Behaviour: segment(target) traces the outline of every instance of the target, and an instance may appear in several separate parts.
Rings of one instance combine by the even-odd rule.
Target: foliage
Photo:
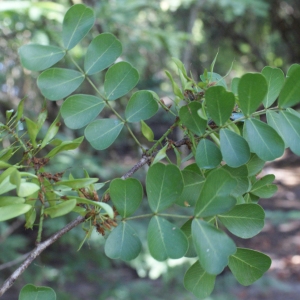
[[[290,107],[300,102],[300,65],[291,66],[285,79],[282,70],[266,67],[259,73],[249,73],[234,79],[230,90],[222,76],[214,72],[214,64],[200,76],[199,82],[187,74],[184,65],[175,58],[181,87],[168,71],[167,74],[172,84],[174,96],[172,107],[167,106],[153,91],[143,90],[132,94],[124,112],[116,110],[114,103],[132,90],[139,81],[138,71],[128,62],[116,60],[121,54],[122,47],[120,41],[110,33],[103,33],[93,38],[87,49],[82,67],[73,57],[72,50],[88,33],[93,26],[95,19],[92,9],[82,4],[76,4],[68,10],[63,21],[62,47],[45,46],[32,44],[22,46],[19,51],[22,63],[27,69],[43,71],[37,79],[38,88],[47,100],[55,101],[66,98],[61,108],[61,115],[69,129],[85,128],[84,136],[96,150],[104,150],[113,144],[122,130],[126,129],[143,153],[141,160],[121,178],[113,179],[99,198],[98,193],[106,183],[96,183],[98,178],[90,178],[87,170],[84,178],[74,178],[62,179],[63,173],[45,173],[45,165],[51,163],[51,159],[63,151],[78,149],[84,137],[68,141],[55,139],[60,127],[60,114],[53,122],[42,140],[37,139],[38,134],[48,115],[44,109],[36,121],[23,117],[24,100],[20,103],[16,113],[8,111],[6,124],[1,124],[2,138],[15,140],[10,147],[2,150],[0,154],[2,173],[0,177],[1,194],[0,221],[25,215],[26,228],[33,228],[38,215],[39,224],[37,243],[41,242],[44,216],[54,218],[74,212],[83,217],[77,221],[88,223],[85,240],[89,238],[94,228],[102,235],[108,235],[105,246],[105,252],[108,257],[128,261],[137,257],[141,250],[141,242],[131,220],[151,217],[148,227],[147,238],[150,253],[158,262],[170,258],[176,259],[186,256],[195,257],[197,261],[187,270],[184,279],[185,287],[201,299],[212,293],[216,276],[220,274],[227,265],[239,283],[249,285],[261,277],[270,267],[271,261],[265,254],[249,249],[238,248],[226,233],[226,229],[240,238],[250,238],[258,234],[264,226],[264,209],[257,203],[260,197],[271,197],[278,189],[272,184],[274,176],[257,177],[266,161],[271,161],[281,156],[287,146],[299,156],[300,115]],[[145,121],[157,113],[159,106],[173,117],[173,125],[156,141],[152,131]],[[142,185],[138,180],[129,177],[146,163],[150,164],[145,181],[149,213],[144,215],[134,215],[142,201],[144,192]],[[154,142],[149,150],[144,148],[131,128],[140,122],[141,131],[146,139]],[[72,94],[84,81],[89,83],[97,95]],[[52,67],[65,56],[69,57],[77,70]],[[98,74],[107,68],[101,88],[97,88],[90,75]],[[170,135],[175,128],[183,132],[184,138],[178,141],[171,140]],[[111,118],[97,118],[104,106],[111,111]],[[24,153],[19,163],[9,163],[21,149]],[[177,148],[185,144],[191,153],[185,157]],[[24,121],[28,136],[20,135],[19,126]],[[173,150],[177,159],[174,164],[168,156]],[[185,220],[181,227],[174,223],[174,219]],[[177,204],[183,208],[178,214],[173,212]],[[261,115],[267,115],[267,123],[260,120]],[[24,295],[20,293],[20,299],[26,299]],[[278,97],[278,106],[273,104]],[[14,191],[14,197],[7,194]],[[33,286],[26,289],[40,289]],[[106,203],[111,199],[113,205]]]

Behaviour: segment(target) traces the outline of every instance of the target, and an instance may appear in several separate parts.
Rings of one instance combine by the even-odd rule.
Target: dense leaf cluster
[[[40,220],[45,215],[55,218],[74,211],[85,217],[89,224],[86,239],[95,227],[102,234],[115,227],[109,234],[105,246],[105,252],[108,257],[128,261],[137,257],[143,246],[130,221],[137,218],[150,217],[147,238],[150,253],[156,260],[177,259],[184,256],[196,258],[196,262],[187,270],[184,279],[184,286],[199,298],[204,298],[212,292],[216,276],[228,266],[239,283],[249,285],[261,277],[270,267],[271,259],[264,254],[251,249],[238,248],[225,230],[241,238],[250,238],[258,234],[264,226],[264,211],[258,203],[259,198],[270,198],[276,191],[273,174],[257,178],[266,161],[271,161],[281,156],[287,147],[300,156],[300,114],[290,107],[300,102],[300,65],[291,65],[286,77],[278,68],[265,67],[261,73],[249,73],[233,80],[229,89],[224,77],[213,71],[214,61],[210,70],[201,75],[199,82],[188,75],[182,63],[174,58],[181,84],[180,87],[170,73],[166,72],[172,84],[174,94],[173,107],[167,107],[153,91],[139,91],[132,94],[124,112],[117,112],[111,104],[131,91],[138,83],[139,75],[136,69],[119,58],[122,52],[122,45],[111,33],[104,33],[95,37],[87,48],[83,68],[72,58],[77,70],[51,67],[67,55],[84,37],[94,25],[93,11],[84,5],[78,4],[69,9],[64,18],[62,36],[63,48],[33,44],[22,46],[19,52],[23,66],[29,70],[42,71],[37,80],[39,89],[46,99],[54,101],[66,98],[61,108],[61,114],[66,125],[73,130],[85,127],[85,137],[96,150],[106,149],[116,140],[122,129],[126,128],[142,151],[150,165],[145,182],[149,214],[133,216],[142,202],[144,195],[142,184],[136,179],[125,177],[112,180],[100,200],[97,193],[105,184],[96,184],[97,179],[89,177],[86,171],[86,178],[62,180],[59,174],[46,174],[42,169],[47,162],[38,160],[36,156],[46,145],[52,144],[54,148],[42,159],[50,159],[60,152],[77,148],[82,141],[83,137],[70,142],[54,140],[59,128],[59,116],[53,123],[42,141],[37,141],[37,135],[46,117],[43,111],[36,122],[29,119],[25,119],[30,143],[30,152],[25,144],[29,164],[36,170],[35,174],[18,171],[25,165],[11,166],[7,161],[13,154],[13,150],[1,151],[1,167],[6,170],[0,175],[0,186],[2,195],[15,189],[18,196],[1,196],[0,220],[6,220],[25,213],[27,228],[32,228],[36,218],[36,199],[41,200]],[[151,129],[144,121],[155,115],[160,106],[174,116],[174,125],[156,141]],[[140,122],[142,134],[154,144],[149,150],[144,149],[130,127],[132,123]],[[96,95],[72,94],[86,79],[95,90]],[[107,69],[102,87],[97,89],[90,76]],[[184,139],[179,143],[169,140],[168,136],[175,127],[183,131]],[[22,115],[22,101],[17,112],[1,129],[10,131],[10,120],[16,125]],[[105,106],[112,110],[113,118],[97,118]],[[171,214],[166,210],[177,205],[183,208],[184,214]],[[185,143],[191,153],[185,158],[177,148]],[[176,155],[178,161],[174,165],[167,156],[172,149]],[[177,218],[186,220],[180,227],[168,220]],[[260,120],[260,115],[266,115],[267,123]],[[110,198],[115,208],[106,203]]]

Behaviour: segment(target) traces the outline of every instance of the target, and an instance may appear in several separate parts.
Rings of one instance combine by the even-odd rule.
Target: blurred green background
[[[171,86],[164,72],[165,68],[175,73],[172,57],[180,58],[195,78],[199,77],[219,52],[215,68],[216,73],[224,75],[232,68],[227,80],[247,72],[260,72],[265,65],[280,67],[286,72],[291,63],[300,63],[300,0],[294,0],[127,0],[75,1],[59,0],[54,2],[40,1],[0,1],[0,119],[4,118],[6,110],[16,108],[20,100],[26,95],[25,114],[34,119],[40,111],[44,102],[36,84],[38,73],[25,70],[21,67],[18,56],[18,47],[31,42],[60,46],[61,23],[65,12],[72,4],[83,3],[93,8],[96,16],[96,23],[90,34],[71,51],[77,62],[82,63],[86,47],[95,36],[103,32],[111,32],[119,38],[123,46],[123,53],[121,58],[131,63],[140,73],[140,81],[136,89],[152,89],[166,101],[172,97]],[[44,252],[5,295],[2,299],[17,299],[18,292],[24,284],[48,285],[56,290],[59,299],[86,299],[109,300],[138,299],[196,299],[191,294],[185,291],[182,282],[185,271],[192,260],[184,259],[160,263],[153,260],[148,254],[145,240],[147,221],[135,223],[144,242],[144,252],[135,260],[128,264],[109,260],[103,252],[104,238],[95,233],[89,242],[77,253],[78,246],[85,235],[81,227],[73,230]],[[264,251],[274,259],[271,271],[251,287],[244,288],[239,286],[227,270],[217,279],[215,292],[208,299],[216,300],[237,299],[299,299],[300,261],[299,209],[300,205],[300,176],[299,159],[287,153],[280,161],[267,166],[267,172],[278,174],[279,191],[273,199],[263,200],[262,204],[267,210],[267,219],[264,231],[252,241],[237,240],[238,245]],[[92,149],[84,142],[80,151],[61,155],[51,164],[50,171],[72,173],[75,177],[83,174],[83,169],[89,170],[91,176],[98,176],[101,182],[124,174],[141,157],[138,148],[123,132],[115,144],[106,151],[100,152]],[[17,264],[7,267],[5,263],[16,259],[34,247],[36,232],[23,229],[24,219],[0,223],[0,280],[2,281],[13,271]],[[171,121],[165,113],[161,112],[147,122],[158,136],[168,127]],[[74,215],[52,221],[47,219],[44,237],[48,236],[73,219]],[[72,131],[63,126],[59,137],[69,140],[82,135],[83,131]],[[61,103],[48,101],[47,106],[49,111],[48,124],[55,118]],[[124,97],[115,104],[118,111],[123,111],[128,98]],[[104,75],[93,75],[94,82],[101,88]],[[61,67],[74,67],[67,58],[57,64]],[[89,85],[82,85],[80,93],[91,93]],[[142,180],[145,174],[141,169],[135,176]],[[290,175],[280,176],[282,168],[290,171]],[[101,116],[111,113],[104,110]],[[140,128],[135,128],[137,135]]]

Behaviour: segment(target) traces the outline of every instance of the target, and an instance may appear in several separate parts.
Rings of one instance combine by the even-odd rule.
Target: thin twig
[[[85,222],[85,218],[80,216],[73,221],[68,224],[49,238],[43,242],[38,244],[29,254],[25,260],[9,277],[3,284],[0,288],[0,297],[8,290],[21,275],[29,266],[33,262],[36,257],[40,255],[43,251],[57,240],[62,236],[81,223]],[[148,156],[144,155],[137,164],[134,165],[127,173],[122,176],[123,180],[129,177],[147,163],[151,162],[151,159],[158,153],[156,152]],[[189,140],[187,137],[183,139],[178,141],[173,144],[175,147],[179,147],[185,144],[188,144]],[[10,266],[15,264],[24,259],[22,255],[22,259],[19,258],[13,261],[6,264],[2,265],[2,270],[4,265],[10,264]]]
[[[13,260],[6,263],[0,265],[0,271],[5,269],[8,268],[9,268],[21,262],[27,258],[27,257],[31,252],[32,251],[28,252],[20,256]]]
[[[12,223],[6,231],[7,232],[4,232],[0,238],[0,243],[4,242],[5,239],[9,236],[25,222],[21,219],[17,219],[16,221]]]
[[[0,297],[11,287],[18,278],[28,267],[34,260],[36,257],[40,255],[42,251],[43,251],[57,240],[63,235],[81,223],[85,222],[85,218],[80,216],[81,217],[78,217],[73,221],[68,224],[63,228],[54,234],[49,238],[43,242],[37,245],[30,253],[27,258],[13,273],[4,283],[0,289]]]

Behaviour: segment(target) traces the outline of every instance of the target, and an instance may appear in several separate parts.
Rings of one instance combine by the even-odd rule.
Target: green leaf
[[[64,17],[63,23],[62,36],[64,47],[69,50],[76,46],[90,30],[93,27],[95,19],[93,9],[89,8],[82,4],[76,4],[71,7],[67,12]]]
[[[10,167],[0,174],[0,194],[3,194],[16,188],[17,186],[15,185],[20,183],[19,182],[15,182],[15,183],[13,182],[17,180],[11,180],[10,176],[13,174],[14,175],[16,175],[16,171],[18,173],[15,167]]]
[[[142,120],[140,121],[141,125],[141,130],[143,135],[147,140],[151,142],[154,141],[154,134],[151,128]]]
[[[26,221],[25,226],[24,224],[25,229],[33,229],[34,224],[36,220],[36,212],[35,208],[32,208],[32,209],[28,211],[25,215],[25,219]]]
[[[17,192],[18,193],[20,188],[21,182],[21,176],[17,169],[13,168],[13,169],[9,176],[10,183],[16,186]],[[18,195],[18,196],[23,197],[23,196]]]
[[[19,54],[21,62],[24,67],[29,70],[36,71],[40,71],[48,68],[52,66],[59,61],[65,56],[65,50],[58,47],[46,45],[33,44],[24,45],[18,49]]]
[[[72,196],[72,199],[76,199],[76,200],[78,204],[83,203],[81,204],[86,204],[99,207],[105,210],[109,217],[113,219],[114,217],[114,212],[111,206],[108,204],[104,202],[100,202],[92,200],[91,200],[84,198]],[[74,208],[73,211],[75,211]]]
[[[227,86],[225,81],[223,77],[220,75],[216,73],[212,72],[207,72],[200,76],[200,77],[203,82],[208,81],[206,82],[211,83],[215,82],[215,85],[225,87],[223,88],[227,89]]]
[[[271,183],[275,180],[275,176],[272,174],[270,174],[263,177],[254,183],[250,192],[255,195],[262,198],[269,198],[274,195],[273,194],[277,192],[278,189],[276,185]]]
[[[209,112],[210,116],[217,125],[220,126],[224,125],[231,115],[234,107],[235,101],[235,97],[233,93],[229,92],[226,91],[224,87],[220,86],[213,86],[208,89],[205,93],[206,104],[208,112]]]
[[[176,203],[179,205],[184,206],[194,206],[199,197],[201,191],[204,183],[205,182],[205,178],[195,172],[187,170],[184,170],[180,173],[182,173],[184,186],[181,196],[177,199]]]
[[[209,173],[204,184],[195,208],[195,217],[205,217],[212,216],[228,211],[236,204],[236,200],[231,194],[237,183],[237,182],[228,172],[221,168],[222,169],[217,169]]]
[[[69,213],[74,209],[77,203],[76,199],[72,199],[60,203],[54,206],[49,207],[44,210],[44,213],[52,218],[60,217]]]
[[[168,144],[165,145],[165,146],[158,151],[153,160],[151,164],[153,165],[165,158],[167,156],[166,153],[168,146]]]
[[[300,118],[294,114],[290,112],[286,111],[280,111],[279,115],[280,119],[279,128],[280,126],[280,132],[278,132],[284,140],[285,141],[287,146],[290,147],[291,151],[295,153],[295,154],[299,156],[300,154]]]
[[[202,299],[208,297],[212,292],[214,288],[216,275],[215,277],[215,275],[208,274],[201,266],[198,260],[186,271],[184,278],[184,285],[186,289],[194,294],[197,298]]]
[[[56,294],[55,292],[52,288],[43,286],[36,286],[31,284],[27,284],[21,289],[18,300],[56,300]]]
[[[56,186],[60,186],[63,185],[71,188],[75,190],[82,188],[87,187],[92,184],[98,181],[100,179],[96,178],[81,178],[79,179],[67,180],[59,181],[55,183]]]
[[[245,139],[241,136],[227,129],[221,129],[220,131],[220,135],[221,151],[223,158],[227,164],[231,167],[235,168],[247,163],[250,158],[250,151],[249,146]]]
[[[40,130],[44,124],[47,118],[48,113],[47,110],[46,103],[44,102],[41,112],[40,112],[36,121],[36,123],[38,130]]]
[[[222,155],[220,150],[212,141],[205,139],[201,139],[197,146],[196,151],[196,157],[195,157],[197,165],[202,169],[212,169],[216,167],[221,163],[222,159]]]
[[[292,64],[289,68],[287,72],[287,76],[285,77],[289,77],[293,71],[297,69],[300,65],[300,64]]]
[[[101,71],[105,69],[111,65],[121,55],[122,51],[122,46],[120,42],[113,34],[109,33],[102,33],[93,39],[88,48],[85,56],[84,65],[84,69],[87,75],[91,75]]]
[[[265,161],[261,160],[256,154],[252,153],[251,154],[250,160],[247,162],[246,166],[248,170],[248,176],[255,176],[259,173],[260,173],[263,167],[264,167]]]
[[[185,257],[197,257],[197,253],[196,253],[192,237],[191,227],[192,221],[192,219],[189,219],[187,222],[182,225],[181,230],[184,233],[188,240],[188,245],[189,243],[187,254],[186,252]]]
[[[263,101],[263,103],[266,108],[271,106],[275,101],[277,98],[284,83],[285,79],[283,71],[278,68],[267,67],[263,68],[262,73],[265,77],[267,81],[268,87],[268,91]]]
[[[141,184],[137,179],[131,178],[124,179],[126,180],[120,179],[114,179],[110,184],[110,188],[109,188],[111,199],[114,205],[121,216],[125,218],[133,214],[137,210],[140,205],[143,198],[143,188]]]
[[[28,182],[21,182],[21,183],[18,189],[17,190],[17,195],[20,197],[25,197],[29,196],[33,194],[39,190],[40,190],[40,186],[34,183]]]
[[[238,94],[238,85],[240,80],[241,79],[236,77],[232,79],[231,86],[231,92],[236,95]]]
[[[65,141],[63,142],[58,146],[53,149],[44,157],[49,158],[50,158],[63,151],[73,150],[79,147],[82,142],[84,138],[85,137],[80,137],[76,139],[75,139],[72,141]]]
[[[78,129],[83,127],[90,123],[103,109],[105,106],[105,102],[101,99],[97,97],[89,95],[81,94],[73,95],[67,98],[62,105],[61,109],[61,113],[65,123],[68,128],[74,129]]]
[[[222,272],[225,267],[228,263],[228,257],[236,252],[236,247],[233,241],[222,231],[216,228],[212,225],[202,220],[194,219],[192,222],[192,235],[196,251],[199,258],[199,261],[204,270],[209,274],[216,275]]]
[[[24,109],[24,102],[25,98],[24,98],[19,102],[16,115],[16,121],[18,121],[22,118]]]
[[[101,120],[96,120],[92,122],[86,127],[85,132],[85,136],[92,146],[94,148],[98,150],[102,150],[107,148],[115,141],[122,129],[124,125],[122,122],[116,119],[99,119]]]
[[[229,258],[229,267],[234,276],[240,284],[246,286],[250,285],[257,280],[270,268],[271,264],[271,259],[266,255],[260,252],[249,249],[241,248],[237,248],[236,253]]]
[[[299,82],[300,74],[300,65],[296,65],[289,73],[289,75],[286,80],[280,93],[279,97],[278,104],[280,108],[285,108],[293,106],[298,103],[299,103],[300,99],[300,80]]]
[[[267,121],[268,125],[270,125],[280,136],[283,140],[285,144],[285,147],[287,147],[287,137],[283,130],[284,124],[284,119],[283,121],[279,114],[279,113],[269,110],[266,113]],[[286,127],[286,130],[289,130],[289,125],[287,129]]]
[[[121,259],[124,261],[129,261],[137,257],[141,250],[142,244],[135,231],[128,223],[123,221],[115,228],[113,230],[108,237],[105,244],[105,253],[109,258],[114,259]]]
[[[169,73],[171,72],[165,71],[166,74],[171,82],[173,90],[174,95],[178,97],[182,100],[184,99],[184,96],[178,85],[174,80],[171,74]]]
[[[126,62],[119,62],[109,68],[105,75],[104,88],[107,99],[111,101],[117,99],[126,94],[135,87],[138,82],[139,78],[139,74],[137,70],[130,64]]]
[[[59,128],[61,124],[60,123],[60,115],[58,114],[56,118],[52,123],[48,129],[47,133],[46,133],[44,138],[42,142],[40,147],[41,149],[45,147],[56,135],[58,132]]]
[[[226,170],[237,182],[237,183],[236,187],[232,190],[231,195],[236,198],[240,197],[250,189],[251,185],[250,179],[248,177],[248,171],[246,166],[244,165],[240,167],[236,168],[232,168],[227,165],[221,167]]]
[[[158,97],[155,93],[153,93],[150,91],[138,91],[132,95],[126,107],[125,114],[126,120],[129,122],[137,122],[151,118],[157,111],[159,107],[157,102],[155,98]]]
[[[285,147],[284,142],[282,139],[274,129],[265,123],[259,120],[255,119],[246,119],[245,122],[244,131],[244,135],[250,147],[250,151],[256,153],[258,157],[265,161],[272,161],[282,155]]]
[[[183,63],[178,59],[174,57],[172,57],[172,60],[176,65],[181,72],[185,79],[189,80],[189,76],[188,78],[187,73]]]
[[[240,204],[242,205],[237,205],[230,211],[226,213],[217,216],[227,229],[232,233],[237,236],[245,239],[250,238],[256,235],[263,229],[264,223],[265,214],[263,209],[259,205],[255,204]]]
[[[180,196],[183,189],[183,180],[182,175],[178,167],[172,164],[166,165],[161,163],[157,163],[150,167],[147,174],[146,183],[146,188],[148,199],[149,205],[152,211],[156,213],[160,212],[175,203],[178,197]]]
[[[25,199],[20,197],[12,196],[0,196],[0,206],[4,206],[17,204],[24,203],[25,201]]]
[[[186,237],[184,233],[176,226],[165,219],[157,216],[153,216],[150,221],[148,228],[147,237],[150,254],[158,261],[163,261],[167,259],[167,258],[176,259],[180,258],[184,256],[188,249],[188,242]]]
[[[69,95],[74,91],[80,86],[84,79],[84,74],[74,70],[69,69],[55,68],[50,68],[50,69],[43,71],[39,76],[37,80],[37,84],[42,93],[44,97],[50,100],[59,100],[64,98]]]
[[[34,148],[36,148],[37,145],[36,140],[37,135],[39,131],[39,129],[36,123],[29,119],[30,118],[25,117],[25,119],[27,130],[30,140],[30,141]]]
[[[243,75],[240,79],[238,87],[238,92],[240,107],[245,115],[249,115],[255,112],[264,99],[266,95],[268,90],[268,86],[267,81],[263,75],[258,73],[250,73]]]
[[[28,204],[18,203],[19,204],[8,205],[1,207],[0,208],[0,221],[5,221],[16,217],[20,215],[24,214],[29,211],[32,207],[32,206]]]
[[[189,104],[180,108],[179,115],[180,119],[184,126],[185,126],[193,133],[199,136],[203,135],[205,132],[207,121],[201,118],[198,113],[198,110],[201,109],[201,104],[197,102],[193,102]]]

